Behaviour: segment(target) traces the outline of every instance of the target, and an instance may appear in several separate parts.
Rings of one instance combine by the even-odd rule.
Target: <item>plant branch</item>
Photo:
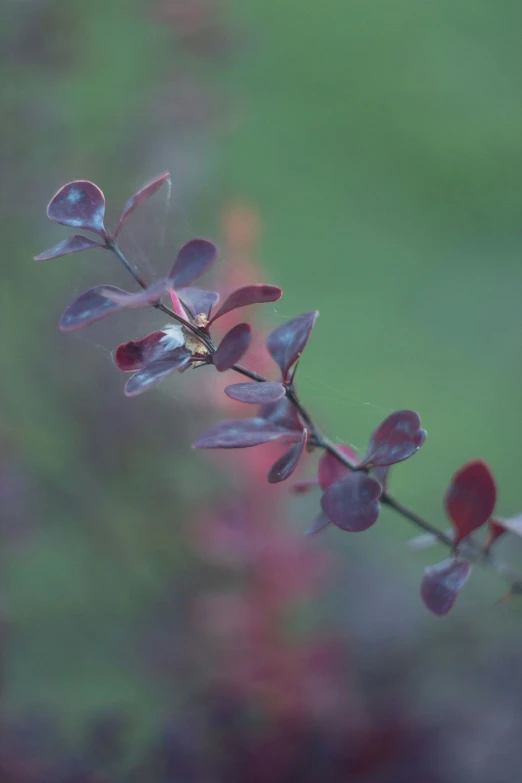
[[[367,467],[355,464],[318,429],[308,412],[299,400],[294,384],[295,372],[291,382],[286,385],[286,396],[297,412],[310,434],[309,443],[328,452],[349,469],[353,471],[368,471]],[[510,589],[509,594],[522,594],[522,577],[509,566],[493,557],[491,553],[468,538],[458,546],[458,553],[469,561],[492,570],[509,583]],[[423,531],[432,535],[437,542],[455,552],[455,545],[452,537],[445,533],[399,501],[385,490],[380,497],[380,503],[393,511]],[[217,349],[208,334],[160,303],[156,303],[154,307],[180,323],[194,334],[207,348],[211,357]],[[109,237],[106,241],[107,248],[113,252],[140,287],[147,288],[146,284],[131,266],[115,241]],[[231,369],[241,375],[259,383],[268,382],[261,374],[235,363]]]

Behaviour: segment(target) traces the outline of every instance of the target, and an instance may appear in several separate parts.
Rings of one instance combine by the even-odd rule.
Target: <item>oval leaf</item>
[[[420,417],[414,411],[408,410],[395,412],[385,419],[372,434],[366,455],[363,464],[374,466],[388,466],[410,458],[423,444],[426,437],[426,431],[420,428]]]
[[[325,491],[333,484],[350,473],[350,469],[332,454],[328,452],[324,452],[320,459],[318,469],[318,480],[322,490]],[[354,450],[349,445],[341,445],[336,447],[355,465],[360,464],[360,459]]]
[[[263,382],[259,383],[255,382],[249,382],[247,383],[241,383],[227,386],[224,391],[231,398],[238,401],[254,404],[265,404],[269,402],[274,402],[282,398],[285,394],[285,387],[279,383]]]
[[[196,238],[186,243],[180,250],[177,257],[171,272],[169,276],[169,280],[175,288],[189,286],[192,282],[203,274],[216,260],[218,251],[216,246],[211,242],[202,238]]]
[[[332,485],[323,495],[321,501],[321,506],[328,519],[342,529],[351,532],[359,532],[365,530],[375,523],[378,517],[380,509],[378,499],[382,493],[382,488],[378,481],[362,472],[355,472],[349,474]]]
[[[267,340],[267,347],[270,354],[281,370],[284,380],[287,379],[289,369],[297,360],[306,346],[319,311],[312,311],[303,314],[283,324],[272,331]]]
[[[177,292],[179,298],[191,317],[195,319],[197,315],[203,314],[208,318],[212,308],[216,305],[219,300],[219,295],[217,292],[207,291],[200,288],[181,288]]]
[[[135,396],[146,391],[159,383],[174,372],[184,368],[189,362],[191,354],[186,349],[182,348],[176,351],[167,359],[151,363],[146,366],[132,376],[126,384],[124,391],[126,396]]]
[[[84,293],[69,306],[62,315],[59,326],[60,330],[66,332],[82,328],[91,324],[120,309],[120,305],[107,298],[104,294],[108,292],[117,292],[121,294],[125,293],[120,289],[110,286],[97,286]]]
[[[317,534],[322,531],[331,524],[330,520],[328,518],[324,513],[319,513],[316,517],[310,528],[305,531],[304,535],[308,536]]]
[[[78,252],[95,247],[105,248],[103,244],[80,235],[75,235],[64,240],[53,247],[34,257],[34,261],[43,261]]]
[[[261,418],[248,418],[221,422],[210,429],[193,444],[193,448],[243,448],[255,446],[275,439],[284,435],[285,431],[266,420]]]
[[[168,331],[155,331],[139,341],[132,341],[119,345],[114,354],[114,361],[119,370],[126,372],[134,372],[151,363],[167,359],[170,353],[184,346],[185,340],[181,325],[173,325],[168,327]]]
[[[133,211],[156,193],[157,190],[168,180],[170,184],[170,174],[166,172],[153,179],[136,192],[127,202],[124,209],[114,235],[115,240],[117,238],[125,222]]]
[[[456,558],[450,558],[436,565],[426,568],[424,577],[421,586],[421,596],[424,603],[429,610],[439,616],[444,616],[451,610],[459,594],[470,575],[472,568],[469,562]]]
[[[105,238],[107,234],[104,225],[105,199],[101,190],[93,182],[77,180],[64,185],[56,194],[48,205],[47,214],[50,220],[65,225],[92,231]]]
[[[158,282],[151,286],[138,292],[132,293],[111,287],[107,287],[106,291],[102,291],[106,298],[115,303],[120,307],[137,308],[145,307],[159,303],[165,294],[167,282],[164,280]]]
[[[268,285],[250,285],[238,289],[229,295],[229,296],[223,303],[216,314],[212,317],[212,322],[229,312],[235,309],[255,304],[274,302],[279,300],[282,295],[282,290],[276,286]]]
[[[296,443],[274,463],[269,472],[267,478],[268,483],[279,483],[289,478],[295,470],[303,453],[306,444],[307,436],[307,430],[303,429],[300,440]]]
[[[258,414],[259,417],[264,418],[276,425],[287,430],[300,432],[303,428],[296,410],[286,395],[275,403],[268,403],[261,408]]]
[[[478,460],[466,463],[453,477],[445,497],[445,506],[448,514],[456,531],[456,545],[472,532],[486,523],[492,515],[496,501],[496,487],[494,479],[488,467],[483,461]]]
[[[239,361],[246,352],[250,344],[252,333],[251,328],[246,322],[235,326],[225,335],[213,356],[213,361],[216,368],[220,373],[231,368],[235,363]]]

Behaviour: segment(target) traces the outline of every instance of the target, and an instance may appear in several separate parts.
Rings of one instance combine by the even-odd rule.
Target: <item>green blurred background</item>
[[[188,447],[202,423],[184,415],[183,376],[139,400],[125,400],[109,353],[119,342],[142,334],[151,323],[142,315],[70,335],[59,334],[55,323],[70,300],[89,285],[126,281],[102,252],[34,264],[31,257],[64,237],[67,231],[46,222],[45,204],[61,184],[77,177],[93,180],[104,190],[112,219],[133,190],[155,174],[169,169],[173,184],[171,199],[154,199],[127,238],[129,257],[149,275],[161,275],[181,242],[197,234],[222,238],[222,214],[229,204],[246,204],[258,214],[263,229],[256,255],[266,281],[283,286],[284,299],[263,312],[268,326],[315,307],[321,314],[299,373],[301,395],[333,439],[364,448],[369,432],[392,410],[409,407],[419,411],[430,436],[419,455],[393,472],[392,488],[403,500],[445,528],[441,499],[451,475],[465,460],[485,458],[498,479],[500,515],[520,511],[521,413],[522,86],[521,5],[513,0],[409,3],[405,0],[232,0],[214,3],[191,0],[21,0],[0,5],[1,108],[2,362],[1,429],[5,494],[2,554],[2,622],[4,630],[4,704],[13,713],[32,706],[53,710],[78,727],[89,712],[115,704],[129,710],[147,732],[166,704],[163,684],[139,670],[136,627],[144,627],[167,588],[177,597],[170,613],[183,617],[186,596],[211,577],[186,546],[190,520],[212,492],[200,489],[209,465]],[[416,531],[386,512],[379,525],[357,540],[332,533],[319,545],[340,550],[336,586],[325,596],[311,599],[304,616],[324,618],[375,658],[397,654],[406,643],[422,650],[411,683],[437,700],[476,693],[481,671],[492,656],[520,651],[518,604],[493,605],[504,585],[478,572],[452,616],[441,622],[423,612],[417,592],[424,565],[442,558],[443,552],[410,553],[404,543]],[[373,601],[347,592],[342,571],[358,567],[376,587]],[[303,529],[315,513],[317,498],[288,502],[290,524]],[[513,541],[499,543],[499,552],[522,566],[522,546]],[[175,704],[184,687],[175,681],[168,696]],[[464,668],[461,655],[464,642],[475,650]],[[401,621],[382,624],[395,610]]]

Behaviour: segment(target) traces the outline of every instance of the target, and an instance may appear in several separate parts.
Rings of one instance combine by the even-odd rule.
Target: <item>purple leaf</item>
[[[323,513],[319,513],[316,517],[310,528],[307,529],[304,534],[307,536],[314,535],[324,530],[327,526],[331,524],[329,518]]]
[[[133,375],[127,382],[124,391],[126,396],[135,396],[144,392],[156,385],[177,370],[182,369],[188,365],[191,354],[184,348],[179,348],[171,354],[169,358],[154,362],[147,365]]]
[[[47,214],[50,220],[68,226],[93,231],[106,239],[107,235],[104,225],[105,200],[102,192],[93,182],[78,180],[64,185],[56,194],[48,205]]]
[[[285,431],[265,419],[259,418],[247,418],[221,422],[210,429],[193,444],[193,448],[243,448],[255,446],[278,438],[285,434]]]
[[[388,477],[390,466],[379,466],[375,467],[372,467],[370,471],[369,470],[369,475],[377,479],[383,488],[383,492],[386,492],[388,483]]]
[[[486,523],[492,515],[496,504],[496,487],[494,478],[487,464],[480,460],[475,460],[464,465],[453,477],[445,497],[445,505],[448,514],[456,531],[456,544],[472,532]]]
[[[169,277],[169,279],[175,288],[189,286],[192,282],[203,274],[216,260],[218,251],[216,246],[210,241],[200,238],[196,238],[188,242],[180,249]]]
[[[267,348],[274,361],[278,364],[282,372],[284,381],[288,378],[288,372],[291,366],[298,360],[308,341],[319,311],[312,311],[303,314],[283,324],[272,331],[267,340]]]
[[[350,469],[332,454],[325,451],[320,459],[318,469],[318,480],[322,490],[325,491],[333,484],[350,473]],[[340,445],[336,448],[355,465],[359,465],[360,459],[354,450],[349,445]]]
[[[120,307],[138,308],[156,304],[162,300],[166,290],[167,282],[162,280],[145,289],[138,292],[132,293],[111,287],[107,287],[105,292],[102,289],[102,294],[108,299],[116,304]]]
[[[125,206],[119,222],[114,234],[114,238],[117,238],[127,219],[133,211],[156,193],[156,192],[166,181],[170,181],[170,174],[167,172],[152,180],[145,185],[134,194],[127,202]]]
[[[282,290],[276,286],[266,285],[250,285],[238,289],[230,294],[213,317],[211,321],[212,322],[229,312],[235,309],[255,304],[265,303],[278,301],[282,295]]]
[[[211,310],[219,300],[219,295],[218,293],[201,289],[188,287],[180,289],[177,292],[179,298],[192,318],[195,319],[198,315],[203,314],[208,318]]]
[[[396,411],[385,419],[372,434],[366,455],[363,464],[370,466],[388,466],[410,458],[420,448],[426,437],[426,431],[420,428],[420,417],[414,411],[408,410]]]
[[[168,332],[162,331],[155,331],[139,341],[132,341],[119,345],[114,354],[114,361],[119,370],[126,372],[134,372],[151,363],[167,359],[172,352],[184,346],[185,338],[180,325],[173,325],[168,327]]]
[[[286,480],[294,472],[303,453],[306,444],[307,436],[307,430],[303,429],[300,440],[296,443],[273,464],[268,474],[267,481],[270,483],[278,483]]]
[[[224,391],[231,398],[238,401],[254,404],[264,404],[277,401],[285,395],[285,387],[279,383],[263,382],[259,383],[255,382],[249,382],[247,383],[240,383],[227,386]]]
[[[258,413],[259,417],[264,418],[276,425],[287,430],[302,432],[303,426],[300,421],[297,412],[295,408],[286,396],[274,403],[268,403],[262,407]]]
[[[469,562],[456,558],[450,558],[440,563],[425,569],[425,574],[421,586],[421,596],[424,603],[429,610],[439,616],[444,616],[451,610],[460,592],[469,578],[472,568]]]
[[[225,335],[213,356],[213,361],[216,369],[220,372],[230,369],[235,363],[239,361],[246,352],[250,344],[252,333],[251,328],[246,322],[235,326]]]
[[[91,324],[120,309],[120,305],[112,301],[104,295],[108,292],[117,292],[121,294],[125,293],[120,289],[110,286],[97,286],[84,293],[69,306],[62,315],[59,326],[62,331],[70,331],[82,328]]]
[[[380,509],[378,499],[382,493],[382,488],[378,481],[362,472],[355,472],[349,474],[329,487],[323,495],[321,501],[321,506],[328,519],[342,529],[351,532],[357,532],[365,530],[375,523],[378,517]]]
[[[95,247],[105,248],[105,245],[80,235],[75,235],[64,240],[53,247],[34,257],[34,261],[43,261],[78,252]]]

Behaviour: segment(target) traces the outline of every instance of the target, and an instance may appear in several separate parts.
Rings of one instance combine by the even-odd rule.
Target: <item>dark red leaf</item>
[[[489,533],[485,548],[487,551],[497,539],[506,533],[509,533],[518,537],[522,537],[522,514],[518,514],[509,518],[497,518],[489,520]]]
[[[230,369],[233,365],[241,359],[248,349],[251,340],[252,332],[251,328],[246,322],[235,326],[225,335],[213,356],[213,361],[216,369],[220,372]]]
[[[348,468],[339,460],[333,455],[325,451],[319,460],[318,473],[318,480],[322,490],[325,491],[333,484],[337,481],[350,473],[350,469]],[[359,465],[360,459],[354,450],[349,445],[340,445],[336,447],[355,465]]]
[[[466,463],[453,477],[445,497],[445,506],[456,532],[456,544],[472,532],[486,523],[492,515],[496,501],[496,487],[494,479],[488,467],[483,461],[478,460]]]
[[[267,479],[268,483],[278,483],[286,480],[294,472],[303,453],[306,444],[307,436],[307,430],[303,429],[300,440],[296,443],[274,463],[269,472]]]
[[[216,246],[211,242],[202,238],[196,238],[186,243],[180,250],[170,274],[169,279],[175,288],[189,286],[192,282],[203,274],[216,260],[218,251]]]
[[[211,310],[219,300],[219,295],[218,293],[201,289],[188,287],[180,289],[177,292],[179,298],[192,318],[195,319],[198,315],[203,314],[208,318]]]
[[[266,285],[249,285],[236,290],[230,294],[213,317],[212,322],[229,312],[235,309],[255,304],[274,302],[279,300],[282,295],[282,290],[276,286]]]
[[[382,488],[378,481],[362,472],[354,472],[349,474],[329,487],[323,495],[321,501],[321,506],[328,519],[342,529],[351,532],[357,532],[365,530],[375,523],[378,517],[380,509],[378,499],[382,493]]]
[[[91,324],[120,309],[119,305],[107,298],[104,294],[108,292],[117,292],[121,294],[125,293],[120,289],[110,286],[97,286],[84,293],[69,306],[62,315],[59,326],[62,331],[70,331],[82,328]]]
[[[48,205],[47,214],[50,220],[68,226],[92,231],[105,238],[107,234],[104,225],[105,199],[101,190],[93,182],[77,180],[64,185],[56,194]]]
[[[459,594],[470,575],[472,568],[469,562],[456,558],[451,558],[425,569],[425,574],[421,586],[421,596],[424,603],[429,610],[439,616],[444,616],[451,610]]]
[[[369,475],[377,479],[383,488],[383,492],[386,492],[387,488],[388,480],[388,476],[390,468],[389,466],[379,466],[375,467],[372,467],[370,471],[369,470]]]
[[[147,288],[134,293],[127,292],[120,289],[116,289],[107,286],[106,291],[101,291],[105,296],[120,307],[139,308],[156,304],[161,301],[166,292],[167,282],[164,280],[158,282]]]
[[[317,479],[306,479],[304,480],[296,481],[290,488],[291,492],[296,495],[300,495],[307,494],[311,490],[319,486]]]
[[[166,181],[170,181],[170,174],[167,172],[152,180],[145,185],[134,194],[127,202],[125,206],[119,222],[114,234],[114,238],[117,238],[127,219],[133,211],[156,193],[156,192]]]
[[[119,345],[115,352],[114,359],[117,368],[124,372],[134,372],[151,363],[167,359],[170,353],[184,346],[185,340],[181,325],[174,325],[168,327],[168,331],[155,331],[139,341],[132,341]]]
[[[420,428],[420,419],[417,413],[410,410],[396,411],[386,418],[372,434],[368,448],[363,464],[373,466],[387,466],[400,462],[409,458],[418,450],[425,440],[426,432]]]
[[[276,425],[287,430],[302,432],[303,426],[300,421],[297,412],[295,408],[286,396],[274,403],[268,403],[262,407],[258,413],[259,417],[264,418]]]
[[[254,382],[240,383],[227,386],[224,391],[231,398],[238,401],[254,404],[265,404],[269,402],[274,402],[282,398],[285,394],[285,387],[279,383],[264,382],[260,383]]]
[[[287,380],[289,369],[299,358],[307,343],[319,311],[312,311],[303,314],[283,324],[272,331],[267,340],[267,347],[269,352],[282,371],[283,379]]]
[[[124,392],[126,396],[135,396],[146,391],[159,383],[174,372],[182,369],[188,365],[191,354],[184,348],[180,348],[175,351],[173,351],[169,358],[151,363],[147,365],[137,372],[127,381]]]
[[[310,528],[305,531],[304,535],[311,536],[309,535],[314,535],[322,531],[331,524],[329,518],[323,513],[318,514]]]
[[[95,247],[100,247],[104,249],[105,245],[80,235],[75,235],[64,240],[53,247],[34,257],[34,261],[43,261],[78,252]]]
[[[221,422],[210,429],[193,444],[193,448],[243,448],[255,446],[278,438],[286,433],[283,429],[262,418],[248,418]]]

